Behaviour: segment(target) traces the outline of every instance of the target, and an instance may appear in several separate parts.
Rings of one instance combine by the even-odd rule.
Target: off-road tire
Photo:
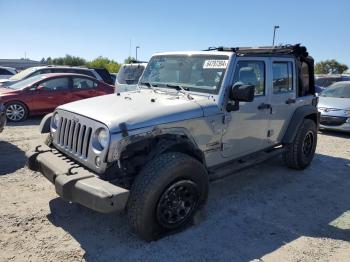
[[[304,119],[304,120],[299,129],[294,139],[293,143],[285,145],[285,151],[282,156],[284,161],[286,165],[290,168],[301,170],[305,169],[311,162],[313,158],[316,149],[317,141],[317,129],[316,125],[314,121],[310,119]],[[308,147],[307,154],[305,152],[305,144],[306,140],[310,140],[310,136],[312,140],[312,143],[310,147]]]
[[[205,205],[208,195],[208,176],[205,167],[197,160],[185,154],[177,152],[168,152],[157,156],[146,165],[137,176],[131,188],[127,209],[128,220],[132,230],[143,239],[147,241],[157,240],[167,234],[180,231],[193,223],[193,218],[198,211]],[[165,226],[160,222],[158,213],[161,202],[165,193],[171,188],[182,181],[189,181],[196,185],[198,200],[194,206],[191,213],[188,213],[188,217],[178,225],[170,228]]]

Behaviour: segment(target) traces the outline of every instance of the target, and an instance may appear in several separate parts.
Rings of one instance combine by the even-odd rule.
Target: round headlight
[[[59,122],[59,117],[58,113],[55,113],[53,117],[53,122],[52,127],[55,131],[57,129]]]
[[[109,139],[107,130],[103,129],[101,129],[98,131],[97,138],[100,145],[103,149],[107,147],[108,145],[108,141]]]

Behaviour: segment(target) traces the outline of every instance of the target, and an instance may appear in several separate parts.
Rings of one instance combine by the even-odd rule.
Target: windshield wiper
[[[194,98],[189,94],[185,92],[190,90],[189,89],[188,87],[183,87],[182,85],[170,84],[166,84],[167,87],[176,89],[178,91],[187,96],[188,99],[192,100]]]
[[[140,85],[143,85],[153,90],[154,91],[155,91],[155,87],[157,87],[157,85],[154,85],[149,82],[140,82]]]
[[[173,88],[179,91],[181,90],[184,91],[189,91],[189,88],[188,87],[184,87],[180,85],[172,84],[166,84],[167,87]]]

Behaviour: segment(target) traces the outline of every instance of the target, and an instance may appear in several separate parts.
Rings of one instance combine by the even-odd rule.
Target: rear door
[[[75,101],[92,97],[100,95],[98,91],[98,83],[90,78],[81,76],[75,76],[71,78],[72,80],[72,86],[71,101]]]
[[[290,120],[296,108],[296,70],[294,59],[290,58],[271,58],[270,61],[272,69],[270,73],[271,75],[270,79],[272,80],[269,84],[270,94],[271,92],[270,101],[272,110],[271,111],[268,132],[268,139],[271,144],[275,144],[280,142]]]
[[[31,97],[31,107],[35,112],[39,113],[45,113],[53,111],[57,106],[64,104],[70,101],[70,82],[68,77],[56,77],[40,82],[31,88],[30,87]]]

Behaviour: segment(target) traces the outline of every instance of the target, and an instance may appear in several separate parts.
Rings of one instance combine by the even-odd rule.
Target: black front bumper
[[[120,211],[124,209],[128,200],[129,194],[128,190],[112,184],[99,178],[96,174],[89,171],[80,166],[63,155],[58,151],[43,144],[36,147],[36,149],[27,153],[26,154],[28,158],[27,166],[32,170],[41,172],[50,182],[54,184],[57,194],[65,200],[78,203],[99,212],[107,213],[115,211]]]
[[[0,104],[0,133],[2,132],[6,124],[6,117],[5,110],[6,110],[4,106],[2,105],[4,104]]]

